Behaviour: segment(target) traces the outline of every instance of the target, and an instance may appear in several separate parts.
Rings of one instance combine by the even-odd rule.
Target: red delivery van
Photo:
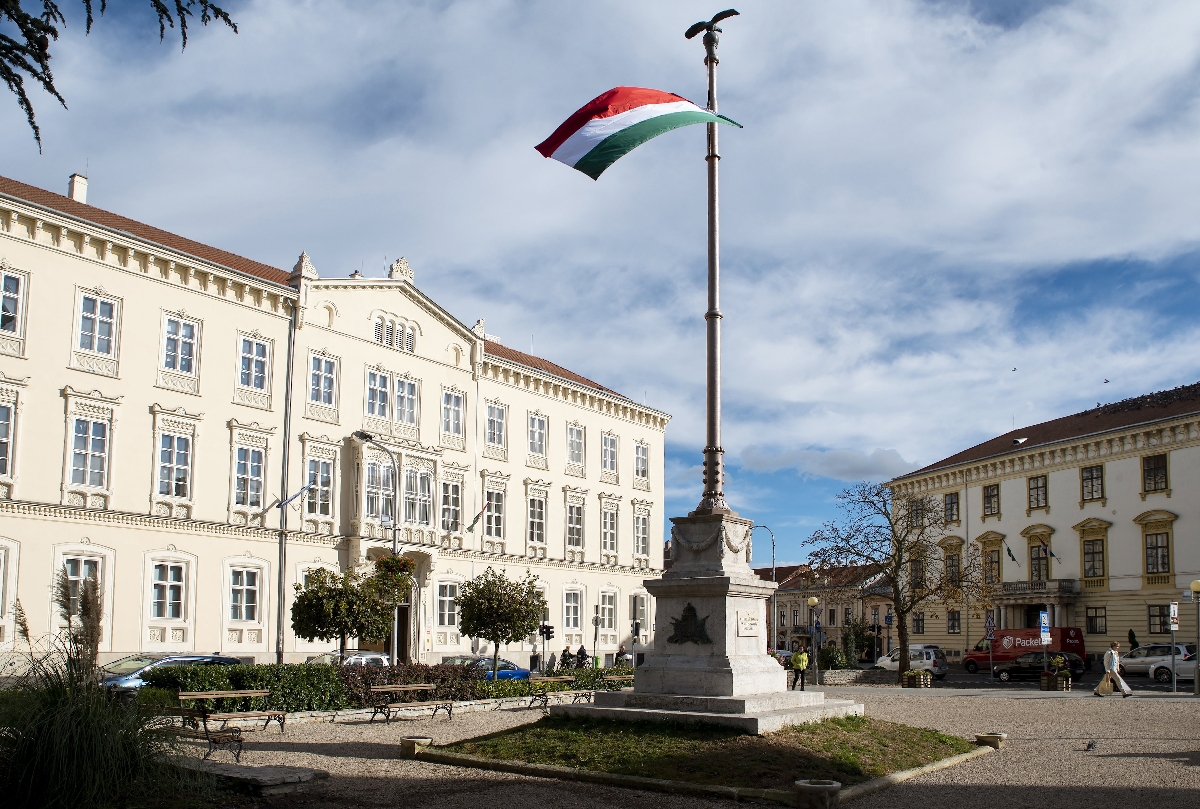
[[[1042,650],[1039,628],[1009,630],[994,630],[995,640],[991,642],[985,638],[964,656],[964,667],[970,674],[989,667],[989,646],[992,654],[992,660],[997,663],[1013,659],[1028,652]],[[1072,652],[1086,660],[1082,628],[1076,627],[1055,627],[1050,630],[1051,643],[1047,650],[1053,652]]]

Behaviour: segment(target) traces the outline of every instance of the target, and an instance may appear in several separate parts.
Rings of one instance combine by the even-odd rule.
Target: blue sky
[[[737,510],[776,530],[779,561],[800,561],[811,530],[835,515],[836,492],[856,479],[886,479],[1008,430],[1128,396],[1200,380],[1195,316],[1200,298],[1200,7],[1193,3],[847,0],[836,3],[746,0],[722,39],[721,110],[747,127],[722,132],[723,290],[728,491]],[[595,183],[532,149],[580,104],[616,84],[647,85],[703,101],[702,50],[681,32],[710,9],[688,2],[408,2],[255,0],[229,3],[241,33],[195,26],[188,50],[157,41],[152,15],[138,3],[117,4],[85,40],[80,12],[68,1],[69,23],[53,65],[69,111],[34,93],[46,149],[39,155],[15,103],[0,106],[0,173],[56,190],[87,164],[93,204],[286,268],[305,249],[323,275],[383,274],[388,259],[406,255],[421,287],[467,324],[483,316],[491,332],[672,414],[666,461],[669,515],[684,514],[698,501],[703,415],[704,207],[703,131],[698,126],[668,134],[626,156]],[[769,562],[769,542],[759,541],[755,562]]]

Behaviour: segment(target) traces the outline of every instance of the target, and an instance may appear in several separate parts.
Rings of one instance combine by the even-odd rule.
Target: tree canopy
[[[50,64],[52,43],[58,40],[60,27],[65,27],[67,21],[56,0],[0,0],[0,24],[7,22],[17,29],[14,37],[0,30],[0,75],[24,112],[40,150],[41,140],[33,105],[26,88],[26,79],[34,81],[66,108],[66,102],[56,86]],[[156,16],[162,42],[168,27],[179,31],[182,48],[187,46],[189,21],[198,11],[201,24],[207,25],[214,20],[223,23],[236,33],[238,28],[227,12],[210,0],[148,0]],[[94,22],[97,0],[82,0],[86,17],[85,34],[90,34]],[[107,9],[108,0],[98,0],[99,15],[103,15]]]
[[[528,573],[523,581],[513,581],[489,566],[483,574],[459,586],[457,600],[460,631],[470,637],[488,640],[494,645],[493,658],[493,680],[497,678],[499,644],[516,642],[535,633],[546,608],[545,597],[536,586],[537,578]]]
[[[295,585],[296,594],[292,607],[292,627],[297,636],[310,640],[339,640],[339,650],[344,654],[348,636],[371,642],[384,639],[391,630],[394,609],[409,593],[412,583],[413,561],[402,557],[385,557],[376,561],[374,573],[367,575],[352,569],[340,575],[325,569],[315,569],[308,572],[305,583]]]

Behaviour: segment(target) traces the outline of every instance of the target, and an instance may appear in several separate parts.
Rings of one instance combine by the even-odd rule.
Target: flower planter
[[[933,678],[931,673],[926,670],[907,670],[903,675],[901,685],[905,688],[928,688],[932,687]]]

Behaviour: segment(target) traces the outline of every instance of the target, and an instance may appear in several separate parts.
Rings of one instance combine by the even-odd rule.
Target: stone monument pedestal
[[[655,638],[652,652],[636,671],[633,691],[595,692],[593,704],[554,705],[549,711],[555,715],[652,721],[691,722],[727,726],[758,734],[834,716],[861,715],[864,707],[849,700],[825,700],[823,692],[788,692],[786,670],[767,654],[766,605],[777,584],[759,579],[750,568],[752,522],[728,512],[672,518],[672,567],[659,579],[643,582],[655,599]]]

